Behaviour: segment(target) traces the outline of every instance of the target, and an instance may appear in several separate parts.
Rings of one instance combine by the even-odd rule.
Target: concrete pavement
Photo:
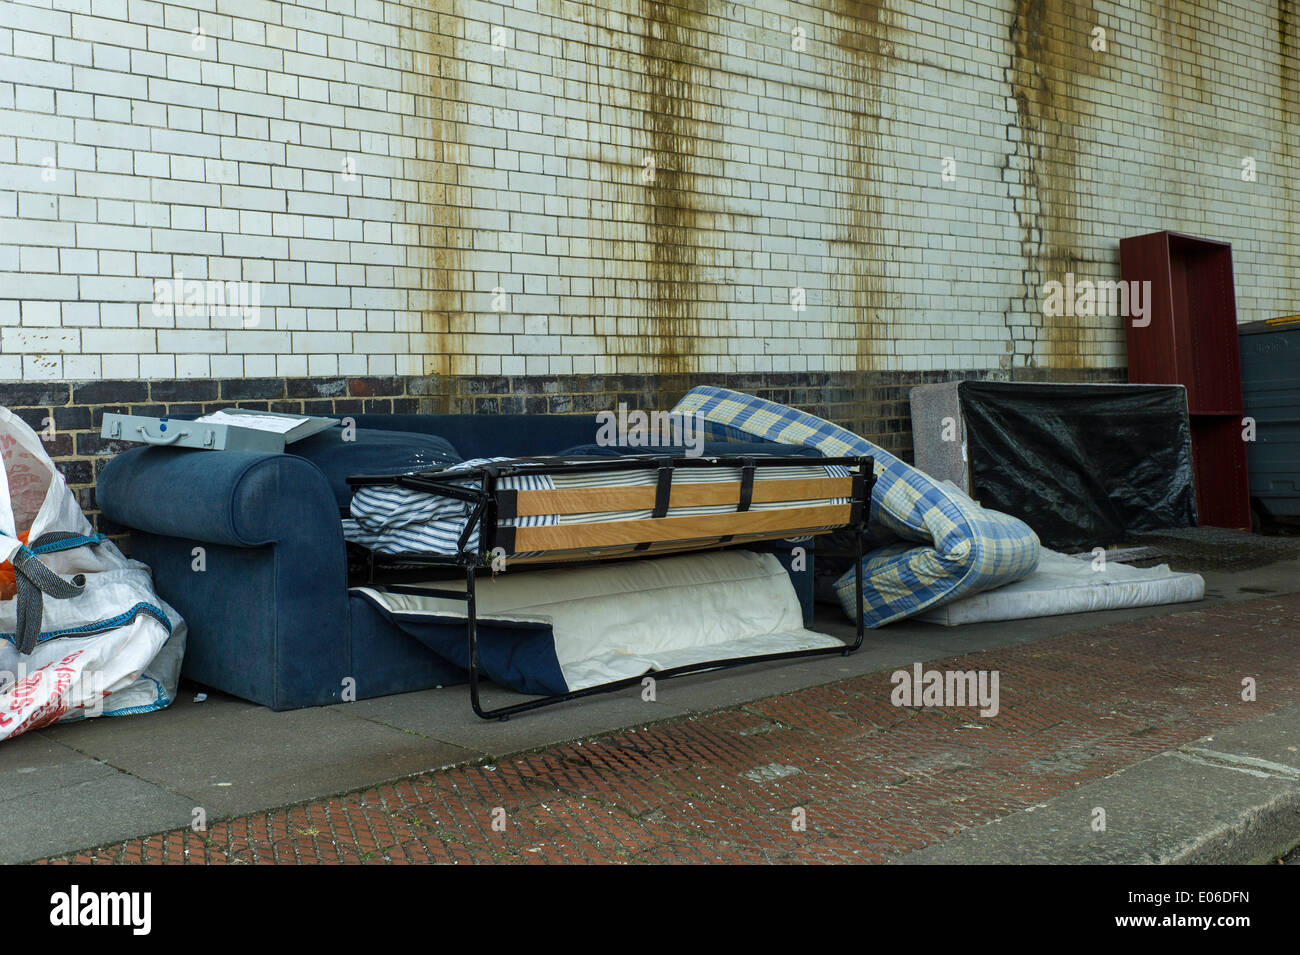
[[[51,728],[0,749],[0,851],[7,862],[73,852],[87,845],[112,844],[81,859],[153,858],[173,845],[168,861],[301,861],[361,858],[698,860],[898,859],[902,854],[964,838],[969,852],[997,852],[993,821],[1019,827],[1042,806],[1122,771],[1150,781],[1147,792],[1241,789],[1239,801],[1206,799],[1225,813],[1216,832],[1247,831],[1253,803],[1288,805],[1284,769],[1256,776],[1223,766],[1231,761],[1197,740],[1300,702],[1300,597],[1300,565],[1290,562],[1244,572],[1206,574],[1209,597],[1199,604],[949,629],[907,622],[874,633],[858,655],[690,677],[661,684],[656,704],[630,692],[564,705],[502,723],[481,723],[469,713],[463,687],[283,714],[217,696],[141,718]],[[890,705],[888,671],[920,661],[938,667],[1001,669],[1004,703],[1000,716],[986,721],[942,708],[902,709]],[[1218,856],[1181,830],[1162,833],[1143,822],[1141,831],[1156,847],[1132,861]],[[1117,833],[1138,818],[1119,795],[1100,792],[1113,803],[1098,858],[1119,858]],[[562,806],[570,815],[559,825],[575,854],[531,851],[558,822],[538,806]],[[810,811],[804,846],[786,840],[787,814],[801,807]],[[520,814],[511,840],[482,825],[495,809]],[[1242,756],[1291,767],[1284,754],[1242,741]],[[1247,705],[1234,697],[1243,674],[1259,680],[1260,699]],[[141,840],[143,834],[189,825],[200,809],[210,828]],[[1158,775],[1172,759],[1193,768],[1203,783]],[[1069,840],[1047,840],[1039,854],[1079,852],[1074,830]],[[589,763],[592,752],[617,753],[615,778]],[[658,740],[675,755],[664,779],[651,755]],[[1268,732],[1282,733],[1288,722],[1279,715]],[[1060,803],[1057,830],[1073,809]],[[606,823],[624,834],[610,843]],[[811,806],[836,807],[824,819]]]
[[[1045,802],[959,834],[896,860],[910,864],[1245,864],[1270,862],[1300,843],[1300,707],[1292,706],[1201,738],[1084,785]]]

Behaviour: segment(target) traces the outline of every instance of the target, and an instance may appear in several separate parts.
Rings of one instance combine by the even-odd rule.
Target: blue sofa
[[[190,628],[182,674],[195,681],[278,710],[334,703],[349,698],[359,699],[464,682],[466,672],[405,635],[371,603],[348,593],[348,563],[339,514],[350,492],[344,479],[349,474],[392,473],[415,458],[429,465],[476,457],[545,455],[591,445],[599,427],[594,415],[362,415],[355,415],[356,439],[344,443],[335,429],[290,446],[289,453],[212,452],[150,447],[128,449],[107,464],[98,480],[97,499],[105,518],[130,529],[130,555],[150,565],[159,594],[184,616]],[[806,570],[791,571],[807,620],[812,620],[812,544],[803,544],[809,553]],[[767,545],[790,571],[790,545],[779,542]],[[705,453],[727,453],[736,447],[708,444]],[[780,453],[811,452],[772,445]]]

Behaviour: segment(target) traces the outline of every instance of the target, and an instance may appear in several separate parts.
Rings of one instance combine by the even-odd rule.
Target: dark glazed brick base
[[[0,403],[14,411],[36,430],[48,434],[47,449],[88,514],[108,534],[121,530],[99,520],[94,495],[95,478],[108,459],[131,444],[100,439],[99,432],[105,411],[149,415],[200,413],[231,406],[280,412],[340,415],[363,413],[592,413],[626,403],[629,408],[668,410],[691,386],[707,384],[730,388],[801,408],[840,424],[910,461],[912,453],[909,394],[913,386],[963,378],[1007,380],[1006,371],[940,372],[760,373],[717,376],[649,375],[538,377],[417,377],[200,379],[147,381],[114,380],[79,383],[0,383]],[[1123,369],[1017,371],[1015,380],[1124,381]]]

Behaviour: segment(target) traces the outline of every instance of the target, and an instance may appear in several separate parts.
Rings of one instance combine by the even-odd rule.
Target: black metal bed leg
[[[860,467],[865,477],[865,499],[863,503],[862,523],[855,528],[856,549],[855,582],[856,638],[853,647],[845,652],[846,657],[850,652],[858,650],[864,642],[865,632],[864,616],[863,575],[864,544],[868,525],[872,498],[875,483],[874,462],[872,458],[863,458],[860,462]]]
[[[476,581],[477,567],[472,564],[466,567],[466,610],[470,692],[472,709],[480,718],[489,719],[493,716],[483,710],[480,699],[480,683],[479,660],[476,622]],[[496,716],[501,721],[508,721],[508,714]]]
[[[856,548],[855,579],[856,637],[855,642],[851,648],[846,648],[843,656],[847,656],[859,649],[864,641],[865,634],[864,615],[864,602],[862,589],[863,581],[862,565],[864,557],[864,532],[859,528],[855,535],[857,543]]]

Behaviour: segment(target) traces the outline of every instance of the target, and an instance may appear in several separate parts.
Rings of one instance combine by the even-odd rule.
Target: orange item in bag
[[[10,562],[6,561],[0,564],[0,600],[7,600],[12,599],[17,595],[15,570]],[[18,538],[22,543],[26,544],[31,530],[19,533]]]

